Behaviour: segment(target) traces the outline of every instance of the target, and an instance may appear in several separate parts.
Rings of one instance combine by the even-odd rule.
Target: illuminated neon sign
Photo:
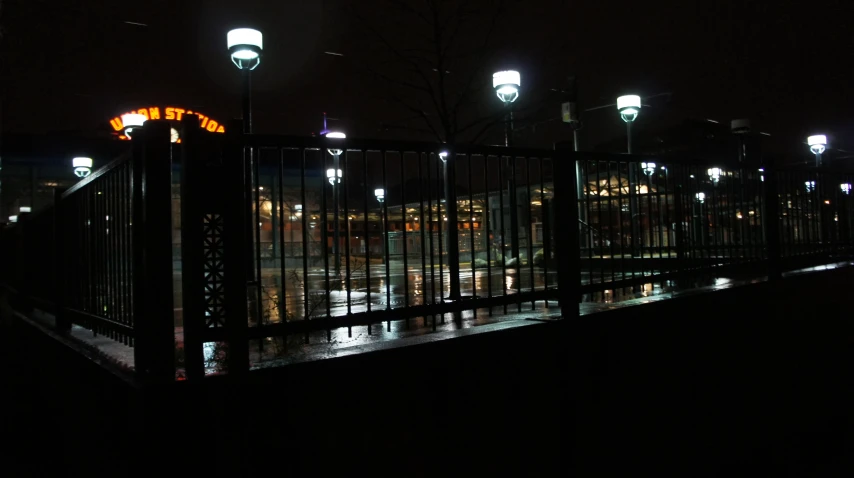
[[[184,114],[195,114],[199,117],[201,128],[210,132],[222,133],[226,132],[222,124],[199,112],[177,107],[170,106],[164,107],[152,106],[131,111],[122,114],[140,114],[151,120],[163,119],[173,121],[181,121]],[[123,115],[118,115],[110,120],[111,127],[117,132],[124,133],[124,126],[121,117]],[[120,134],[119,138],[124,140],[129,139],[124,134]]]

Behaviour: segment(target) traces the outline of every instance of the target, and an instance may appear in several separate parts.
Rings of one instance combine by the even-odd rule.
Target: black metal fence
[[[174,377],[176,334],[184,338],[177,363],[192,380],[214,371],[245,373],[266,347],[313,342],[392,330],[392,326],[435,329],[446,321],[460,321],[463,313],[489,316],[560,305],[563,315],[574,315],[582,298],[657,283],[670,287],[699,276],[718,276],[746,272],[777,277],[785,269],[852,257],[852,174],[825,170],[774,170],[771,165],[705,164],[679,159],[487,147],[444,148],[440,145],[239,134],[241,125],[231,124],[226,135],[207,135],[187,115],[181,144],[180,188],[171,189],[171,151],[166,124],[154,120],[135,133],[133,153],[115,161],[61,195],[54,209],[29,218],[0,236],[0,244],[11,265],[4,278],[25,296],[54,307],[61,328],[72,322],[136,348],[136,369],[148,377]],[[173,322],[173,291],[180,300],[182,321]],[[172,210],[172,199],[180,201],[180,211]],[[171,235],[180,226],[180,241]]]
[[[135,131],[134,148],[63,192],[57,192],[54,205],[40,212],[23,216],[19,223],[0,234],[0,249],[9,268],[4,267],[3,283],[10,287],[17,307],[21,309],[37,308],[54,315],[58,332],[68,335],[75,324],[134,348],[134,367],[141,377],[148,380],[174,380],[174,325],[172,305],[171,219],[170,202],[171,152],[168,123],[153,122]]]

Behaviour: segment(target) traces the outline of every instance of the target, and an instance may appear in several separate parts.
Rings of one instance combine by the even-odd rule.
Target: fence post
[[[781,279],[782,275],[781,260],[781,250],[779,226],[780,217],[779,214],[779,201],[777,189],[777,171],[773,161],[770,157],[766,162],[764,174],[765,196],[764,200],[765,206],[764,216],[761,216],[762,227],[765,231],[766,244],[767,250],[767,268],[769,281]]]
[[[71,323],[67,320],[67,316],[65,312],[65,272],[66,270],[64,240],[64,225],[63,227],[64,216],[62,212],[62,191],[58,189],[54,189],[54,233],[53,237],[54,255],[54,299],[55,311],[54,311],[56,331],[63,335],[69,333],[71,328]]]
[[[555,230],[556,256],[558,274],[559,304],[564,318],[577,317],[579,313],[579,304],[581,300],[580,285],[580,259],[576,181],[576,172],[575,163],[577,159],[570,149],[559,145],[555,145],[556,152],[553,158],[554,164],[554,206],[556,211],[562,211],[563,220],[556,221]]]
[[[218,172],[222,169],[220,165],[206,166],[202,131],[199,126],[199,117],[195,115],[185,115],[182,122],[181,195],[181,254],[182,276],[182,323],[184,343],[184,360],[186,379],[193,380],[204,377],[203,334],[208,321],[216,328],[222,319],[221,308],[223,298],[221,292],[223,276],[221,251],[222,247],[221,226],[221,191]]]
[[[150,120],[141,128],[135,128],[133,138],[133,192],[132,201],[133,219],[132,236],[133,240],[135,364],[136,371],[147,382],[165,382],[175,380],[174,363],[175,357],[173,295],[171,200],[171,166],[170,123],[164,120]]]
[[[229,122],[226,132],[226,143],[222,161],[224,177],[222,193],[225,199],[225,206],[223,210],[224,273],[225,305],[227,316],[225,324],[228,340],[228,374],[235,376],[244,375],[249,369],[248,344],[248,294],[247,290],[252,252],[251,235],[246,233],[250,230],[251,198],[251,187],[246,187],[246,182],[250,180],[244,148],[241,121],[236,120]]]

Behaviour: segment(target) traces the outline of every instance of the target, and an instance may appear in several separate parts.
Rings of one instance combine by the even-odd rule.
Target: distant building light
[[[336,179],[336,170],[332,168],[326,170],[326,175],[328,180],[330,184],[334,185],[340,183],[343,173],[341,169],[337,169],[337,182]]]
[[[9,222],[12,223],[16,223],[18,220],[18,215],[10,215],[9,218]]]
[[[697,192],[695,196],[698,202],[702,204],[703,203],[704,203],[706,196],[704,192]]]
[[[849,183],[842,183],[844,184],[840,184],[840,188],[843,193],[847,195],[850,194],[850,193],[852,189],[852,185]]]
[[[723,172],[720,168],[710,168],[706,171],[710,179],[713,183],[718,183]]]

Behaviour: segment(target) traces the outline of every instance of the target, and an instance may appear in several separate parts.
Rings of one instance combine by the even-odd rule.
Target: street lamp
[[[621,117],[627,126],[627,153],[632,155],[631,126],[638,116],[641,105],[641,98],[637,95],[625,95],[617,98],[617,107]],[[635,215],[639,208],[636,195],[632,193],[637,182],[637,175],[636,173],[637,163],[629,163],[628,165],[630,194],[629,211],[632,222],[632,254],[634,255],[638,252],[636,248],[636,241],[639,241],[641,236],[639,222],[635,220]]]
[[[9,223],[17,223],[18,219],[18,215],[10,215],[9,218]]]
[[[337,185],[340,184],[343,173],[340,167],[340,155],[344,153],[342,148],[327,148],[327,150],[333,157],[333,168],[327,170],[326,174],[328,180],[333,188],[334,218],[333,216],[334,226],[334,237],[335,267],[336,273],[340,273],[340,244],[339,209],[339,197],[340,193]],[[325,137],[337,140],[346,139],[346,134],[342,132],[326,132]]]
[[[341,139],[346,139],[346,134],[342,132],[330,132],[325,135],[326,138]],[[328,148],[327,151],[337,159],[342,153],[343,155],[343,150],[338,148]]]
[[[76,157],[72,159],[72,163],[74,174],[78,177],[82,179],[90,175],[93,164],[92,158],[84,157]]]
[[[706,171],[711,181],[715,184],[719,183],[720,178],[723,173],[721,168],[710,168]]]
[[[849,195],[852,189],[852,185],[849,183],[842,183],[844,184],[840,184],[840,188],[843,193],[847,195]]]
[[[811,181],[813,180],[809,181],[806,181],[805,183],[806,191],[808,192],[812,192],[815,188],[815,181]]]
[[[134,127],[142,127],[147,118],[145,115],[136,113],[130,113],[121,116],[124,131],[124,135],[129,138],[131,138],[131,133]]]
[[[705,201],[705,196],[706,196],[704,192],[697,192],[695,196],[696,200],[701,204],[703,204]]]
[[[763,183],[764,181],[764,168],[759,168],[758,171],[760,174],[760,179]]]
[[[244,133],[252,133],[251,94],[251,71],[258,67],[263,47],[263,37],[260,31],[248,28],[231,29],[227,34],[227,47],[232,61],[243,73],[244,80],[243,103],[243,111]]]
[[[504,103],[507,104],[514,102],[519,96],[519,89],[521,82],[521,77],[519,71],[510,70],[505,71],[500,71],[493,74],[493,86],[499,99]]]
[[[512,70],[500,71],[493,74],[493,86],[499,99],[502,101],[507,112],[505,116],[505,146],[512,146],[513,114],[511,108],[512,103],[518,99],[521,82],[520,72]]]
[[[446,161],[448,156],[448,152],[446,151],[442,151],[438,153],[439,158],[443,161]]]
[[[340,182],[343,175],[342,169],[335,169],[331,168],[326,170],[326,176],[330,184],[334,186]],[[336,179],[336,170],[337,172],[337,182]]]
[[[632,153],[631,132],[631,125],[636,119],[641,108],[641,98],[637,95],[624,95],[617,98],[617,107],[621,117],[627,126],[627,132],[628,138],[627,146],[627,151],[630,155]]]
[[[655,172],[656,168],[656,163],[650,162],[641,162],[641,167],[647,176],[651,176]]]
[[[374,190],[374,193],[376,198],[379,203],[383,203],[385,199],[385,193],[384,189],[380,188]]]
[[[809,146],[811,151],[816,157],[816,167],[821,167],[821,155],[826,149],[827,140],[826,135],[813,135],[808,137],[807,142]]]

